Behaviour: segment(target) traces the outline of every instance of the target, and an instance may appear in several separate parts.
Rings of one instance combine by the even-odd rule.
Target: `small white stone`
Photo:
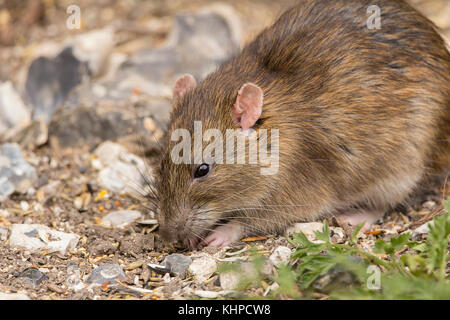
[[[240,274],[236,272],[228,271],[229,272],[224,272],[219,274],[220,284],[223,290],[232,290],[236,289],[239,284],[241,280]]]
[[[323,241],[317,239],[315,235],[314,231],[322,231],[323,229],[323,223],[317,222],[312,222],[308,223],[297,223],[295,224],[291,227],[287,229],[285,234],[286,236],[297,233],[303,232],[311,242],[316,243],[323,243]]]
[[[3,228],[0,227],[0,241],[5,241],[7,239],[8,233],[7,229]]]
[[[220,296],[225,295],[231,293],[230,291],[224,290],[215,292],[215,291],[196,290],[195,289],[194,294],[202,298],[213,299],[215,299],[219,297]]]
[[[0,135],[4,134],[7,130],[17,128],[22,128],[26,126],[31,120],[31,112],[25,105],[23,101],[20,96],[14,88],[11,82],[7,81],[6,83],[0,84]]]
[[[422,234],[426,234],[430,232],[429,225],[433,226],[433,222],[432,221],[424,224],[413,230],[412,233],[413,235]]]
[[[334,234],[338,235],[339,238],[344,238],[344,230],[340,227],[330,227],[331,231],[332,230]]]
[[[146,165],[142,159],[135,155],[130,153],[122,146],[116,143],[110,141],[106,141],[99,146],[95,151],[96,159],[99,163],[95,165],[92,163],[93,167],[101,169],[97,179],[100,186],[111,191],[123,194],[124,193],[138,194],[139,195],[145,193],[148,186],[144,183],[143,174],[150,180],[152,179],[152,173],[150,167]]]
[[[6,210],[2,210],[4,209],[0,210],[0,218],[6,218],[8,217],[10,213]]]
[[[59,252],[63,255],[75,248],[79,240],[80,236],[75,234],[71,234],[53,230],[44,225],[34,224],[14,224],[10,227],[11,233],[9,242],[11,247],[23,248],[32,252],[39,252],[44,250],[50,253],[55,252]]]
[[[126,227],[136,220],[142,217],[142,213],[136,210],[118,210],[120,211],[115,211],[110,213],[103,217],[100,224],[106,227],[111,227],[122,228]]]
[[[291,251],[288,247],[282,246],[278,246],[270,256],[269,259],[274,266],[278,268],[279,267],[283,264],[287,264],[291,255]]]
[[[194,281],[198,283],[202,283],[206,281],[217,269],[217,263],[215,259],[209,256],[206,255],[197,259],[193,260],[189,267],[189,271],[194,277]]]
[[[0,300],[30,300],[30,299],[27,295],[20,293],[0,293]]]
[[[278,289],[279,287],[278,283],[274,282],[273,284],[268,287],[267,288],[264,293],[263,296],[267,296],[267,294],[271,291]]]
[[[94,169],[99,170],[103,169],[103,166],[100,160],[95,158],[91,160],[91,165]]]
[[[427,209],[431,211],[432,210],[436,207],[436,203],[433,201],[429,200],[422,204],[422,207],[425,209]]]
[[[28,202],[25,201],[21,201],[20,204],[22,211],[28,211],[30,208],[30,204],[29,206]]]
[[[84,202],[82,197],[76,197],[74,200],[74,207],[79,210],[80,209],[83,207]]]
[[[169,282],[170,284],[171,278],[169,273],[166,273],[163,277],[162,279],[164,283],[168,284]]]

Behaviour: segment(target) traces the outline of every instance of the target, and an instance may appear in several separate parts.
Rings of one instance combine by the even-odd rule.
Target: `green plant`
[[[288,240],[296,249],[292,255],[290,263],[279,268],[276,276],[272,279],[264,279],[268,282],[277,282],[279,288],[272,293],[270,297],[310,298],[319,292],[333,299],[450,299],[450,282],[447,272],[449,261],[450,209],[450,198],[444,203],[444,211],[442,215],[434,219],[429,225],[429,233],[426,239],[421,241],[412,241],[410,233],[404,233],[387,240],[380,239],[375,242],[372,252],[365,250],[358,244],[357,236],[362,226],[357,227],[348,243],[344,244],[331,243],[329,225],[325,220],[323,230],[314,234],[320,243],[311,242],[304,233],[295,234]],[[260,283],[264,277],[260,271],[257,276],[252,282],[247,281],[241,289]],[[371,286],[374,277],[378,277],[378,286]],[[263,265],[258,257],[259,268]]]

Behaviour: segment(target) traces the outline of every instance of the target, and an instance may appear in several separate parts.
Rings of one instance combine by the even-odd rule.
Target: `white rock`
[[[220,284],[223,290],[232,290],[236,289],[239,284],[241,280],[240,274],[236,272],[228,271],[229,272],[224,272],[220,273],[219,277],[220,281]]]
[[[27,295],[20,293],[0,293],[0,300],[30,300],[30,299]]]
[[[20,204],[22,212],[23,211],[27,211],[31,208],[30,207],[29,203],[25,201],[21,201]]]
[[[220,291],[210,291],[200,290],[196,290],[195,289],[194,294],[202,298],[215,299],[221,296],[231,293],[231,291],[224,290]]]
[[[339,238],[344,238],[344,232],[343,228],[339,227],[330,227],[330,230],[332,230],[334,234],[338,235]]]
[[[206,281],[217,269],[217,263],[215,259],[209,256],[206,255],[204,256],[193,260],[189,267],[189,271],[194,277],[194,281],[198,283],[202,283]]]
[[[121,155],[123,154],[127,154],[128,152],[125,147],[122,146],[116,143],[110,141],[106,141],[102,143],[101,143],[94,152],[94,153],[98,158],[98,159],[102,164],[102,165],[106,167],[113,164],[119,160]]]
[[[264,293],[263,296],[267,296],[267,294],[271,291],[278,289],[279,287],[278,283],[274,282],[273,284],[268,287],[267,288]]]
[[[4,134],[7,130],[17,128],[22,128],[28,124],[31,120],[31,111],[26,107],[18,93],[14,90],[12,83],[8,81],[0,85],[0,135]]]
[[[102,218],[101,223],[103,226],[110,227],[123,228],[129,225],[136,220],[142,217],[142,216],[141,212],[134,210],[122,210],[118,211],[115,211],[108,214]]]
[[[314,231],[322,231],[323,229],[323,223],[317,222],[312,222],[308,223],[297,223],[295,224],[291,227],[287,229],[285,234],[286,236],[297,233],[303,232],[311,242],[318,243],[323,243],[323,241],[317,239],[315,235]]]
[[[2,219],[6,218],[11,214],[6,210],[0,209],[0,218],[2,218]]]
[[[113,29],[109,27],[106,28],[90,31],[79,35],[67,41],[66,44],[72,46],[74,56],[81,61],[87,62],[90,70],[95,77],[102,73],[108,60],[107,58],[113,49],[115,42]]]
[[[0,146],[0,201],[2,201],[14,192],[26,193],[37,180],[36,170],[26,161],[18,144],[14,143],[6,143]]]
[[[436,207],[436,202],[429,200],[422,204],[422,207],[431,211],[432,210]]]
[[[151,170],[142,159],[135,155],[130,153],[121,145],[108,141],[106,141],[99,146],[95,152],[103,168],[99,173],[97,180],[100,186],[111,191],[119,193],[129,193],[139,195],[146,193],[148,186],[146,185],[142,175],[145,175],[150,181],[152,178],[152,174]]]
[[[39,252],[44,250],[49,253],[58,252],[64,255],[75,248],[81,236],[75,234],[71,234],[53,230],[44,225],[36,224],[14,224],[10,227],[11,233],[9,242],[11,247],[23,248],[32,252]]]
[[[429,233],[430,232],[429,225],[433,226],[433,221],[429,222],[428,222],[420,226],[412,231],[412,235],[425,234]]]
[[[282,265],[283,264],[287,264],[291,255],[291,251],[288,247],[282,246],[278,246],[270,256],[269,259],[272,264],[276,267],[278,267]]]
[[[166,284],[170,283],[171,279],[170,274],[168,273],[166,273],[163,277],[162,279],[165,284]]]
[[[5,228],[1,228],[0,226],[0,241],[5,241],[7,238],[8,234],[8,230]]]

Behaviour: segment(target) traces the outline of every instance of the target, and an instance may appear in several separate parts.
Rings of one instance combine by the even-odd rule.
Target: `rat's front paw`
[[[243,233],[242,227],[236,223],[230,222],[226,224],[221,226],[220,226],[213,230],[211,234],[208,235],[203,242],[204,245],[211,247],[223,247],[228,245],[240,239]]]

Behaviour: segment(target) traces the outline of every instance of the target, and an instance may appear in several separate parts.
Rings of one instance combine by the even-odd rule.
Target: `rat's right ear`
[[[196,85],[196,81],[194,77],[190,74],[186,74],[182,76],[176,81],[173,91],[173,100],[175,101],[180,99],[189,91],[193,89]]]
[[[246,83],[241,87],[239,91],[234,105],[232,109],[231,116],[234,122],[239,124],[243,131],[244,131],[254,126],[257,121],[260,117],[262,112],[263,100],[263,91],[260,87],[255,84],[251,83]]]

